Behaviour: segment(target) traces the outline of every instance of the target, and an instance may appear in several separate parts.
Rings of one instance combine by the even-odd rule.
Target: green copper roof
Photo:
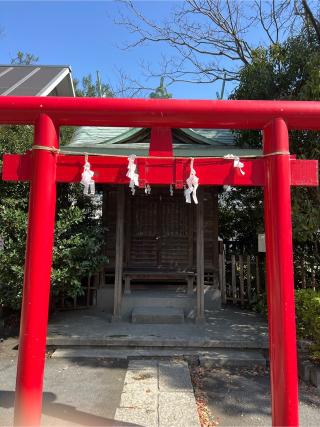
[[[80,127],[75,132],[69,144],[62,149],[70,151],[107,154],[124,155],[136,154],[142,156],[148,156],[150,137],[150,129],[142,128],[114,127]],[[211,129],[172,129],[174,155],[178,157],[192,157],[223,156],[227,154],[242,155],[261,155],[261,150],[243,149],[235,146],[235,140],[233,132],[229,130]]]

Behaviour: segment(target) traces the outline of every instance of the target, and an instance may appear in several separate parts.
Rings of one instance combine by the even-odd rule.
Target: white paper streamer
[[[193,167],[194,160],[195,159],[191,158],[190,171],[190,175],[186,181],[187,187],[185,185],[184,196],[185,194],[186,203],[191,203],[191,194],[193,200],[195,204],[198,204],[198,201],[196,193],[197,189],[199,185],[199,179],[196,175],[196,171]]]
[[[233,166],[239,169],[242,175],[245,175],[245,172],[243,170],[244,164],[241,162],[239,157],[232,154],[228,154],[224,156],[225,159],[229,159],[234,160]]]
[[[151,193],[151,187],[148,183],[145,187],[145,194],[150,195]]]
[[[86,195],[89,195],[89,190],[92,197],[95,193],[95,183],[92,177],[93,177],[94,173],[90,168],[90,164],[87,160],[87,156],[86,155],[86,160],[84,166],[81,182],[80,182],[84,187],[83,193]]]
[[[135,193],[135,186],[139,186],[139,176],[136,172],[137,165],[135,163],[136,156],[133,154],[128,157],[128,170],[126,176],[131,179],[130,180],[129,186],[133,196]]]

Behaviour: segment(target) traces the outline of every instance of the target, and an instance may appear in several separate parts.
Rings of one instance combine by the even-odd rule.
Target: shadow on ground
[[[216,369],[206,370],[204,373],[203,387],[208,397],[208,405],[215,420],[218,421],[220,426],[260,426],[271,425],[271,412],[270,375],[268,370],[258,369]],[[307,386],[302,382],[299,383],[299,401],[300,425],[305,427],[318,426],[320,417],[320,396],[314,387]]]
[[[82,426],[92,426],[129,427],[138,426],[137,424],[125,423],[103,417],[90,414],[77,409],[72,406],[55,402],[57,396],[53,393],[47,392],[43,392],[43,407],[42,409],[43,415],[47,415],[63,422],[69,422]],[[0,407],[8,409],[14,406],[14,397],[15,393],[12,391],[1,391],[0,396]],[[59,424],[64,426],[64,423]],[[59,425],[58,423],[54,425]]]

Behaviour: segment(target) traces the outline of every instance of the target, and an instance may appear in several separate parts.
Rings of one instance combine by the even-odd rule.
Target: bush
[[[66,296],[74,297],[82,294],[81,279],[98,270],[100,265],[106,263],[106,258],[103,254],[104,236],[105,235],[100,218],[97,214],[100,208],[97,200],[83,195],[83,187],[78,183],[57,185],[57,207],[53,256],[53,266],[51,278],[52,288],[52,294],[56,296],[62,293]],[[28,214],[29,184],[22,182],[9,182],[1,181],[0,186],[0,236],[4,241],[4,250],[0,250],[0,308],[16,311],[20,309],[22,297],[27,219]],[[2,164],[1,155],[5,153],[23,153],[31,147],[33,142],[33,126],[0,126],[0,168]],[[61,133],[62,142],[70,140],[70,129],[62,128]]]
[[[311,348],[311,355],[312,359],[319,362],[320,360],[320,292],[317,292],[310,289],[304,289],[300,290],[296,290],[295,293],[296,313],[298,337],[312,340],[314,344]]]
[[[314,344],[310,347],[311,357],[315,362],[320,362],[320,293],[311,289],[301,289],[295,291],[296,320],[297,326],[297,334],[300,339],[306,339],[311,340]],[[259,301],[255,303],[251,306],[252,310],[267,316],[267,296],[265,292],[260,298]]]
[[[107,261],[103,253],[104,240],[100,237],[105,234],[99,220],[89,218],[85,208],[76,205],[58,209],[56,218],[53,254],[53,267],[51,277],[52,293],[56,296],[62,292],[65,296],[75,297],[82,294],[81,279],[96,270]],[[27,217],[27,201],[23,199],[3,198],[0,204],[0,224],[1,236],[4,240],[4,250],[0,251],[0,306],[13,310],[17,310],[21,307],[24,270]]]

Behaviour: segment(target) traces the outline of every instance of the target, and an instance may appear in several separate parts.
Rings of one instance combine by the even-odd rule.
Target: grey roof
[[[25,65],[0,65],[0,95],[3,96],[59,96],[75,96],[72,79],[70,66]]]
[[[69,144],[61,149],[75,152],[123,155],[127,155],[134,154],[142,156],[147,156],[149,151],[150,135],[150,129],[140,128],[118,127],[80,127],[75,131]],[[178,157],[198,157],[223,156],[227,154],[242,155],[261,155],[261,150],[246,149],[240,148],[235,145],[235,135],[231,130],[219,129],[172,129],[174,155]]]

